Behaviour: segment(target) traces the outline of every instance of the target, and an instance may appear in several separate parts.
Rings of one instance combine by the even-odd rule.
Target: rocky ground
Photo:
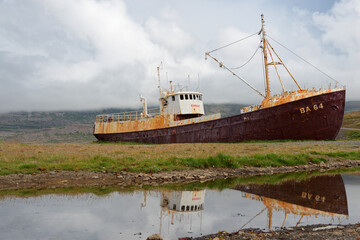
[[[213,234],[196,238],[179,238],[182,240],[196,239],[197,240],[236,240],[269,239],[279,239],[296,240],[301,239],[332,240],[343,240],[347,239],[356,240],[360,240],[360,224],[353,225],[348,225],[344,226],[338,225],[316,225],[300,227],[292,228],[288,228],[281,230],[269,232],[264,232],[260,230],[256,229],[251,229],[241,230],[237,232],[232,233],[220,232],[216,234]]]
[[[171,183],[186,183],[198,181],[205,181],[222,178],[246,176],[265,175],[279,173],[288,173],[293,172],[318,170],[323,171],[334,169],[356,167],[360,166],[360,160],[356,161],[352,160],[346,160],[344,161],[332,161],[325,163],[304,165],[300,166],[264,167],[246,167],[235,169],[202,169],[187,171],[178,171],[154,173],[150,174],[144,173],[120,172],[112,173],[105,172],[65,171],[56,171],[33,174],[15,174],[0,176],[0,190],[6,190],[28,188],[48,188],[71,187],[94,186],[102,186],[119,185],[124,187],[134,185],[157,185]]]

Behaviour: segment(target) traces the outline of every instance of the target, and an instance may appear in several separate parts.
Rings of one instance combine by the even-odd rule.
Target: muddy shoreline
[[[325,171],[333,169],[338,169],[356,167],[360,167],[360,160],[344,160],[342,161],[332,161],[325,163],[294,166],[270,167],[244,167],[236,169],[218,169],[220,168],[206,169],[152,173],[112,172],[107,172],[65,171],[55,171],[33,174],[13,174],[0,176],[0,190],[10,190],[30,188],[54,188],[75,187],[98,186],[104,186],[117,185],[124,187],[135,185],[157,185],[173,183],[187,183],[200,181],[200,182],[217,179],[236,177],[244,177],[260,175],[265,175],[281,173],[288,173],[304,171],[312,171],[316,170]]]
[[[360,240],[360,224],[354,224],[352,225],[315,225],[305,226],[290,228],[280,229],[275,231],[265,232],[261,230],[257,229],[247,229],[232,233],[220,232],[216,234],[212,234],[195,238],[179,238],[185,240],[211,240],[230,240],[271,239],[291,239],[295,240],[302,239],[314,239],[323,240],[327,239],[342,240],[349,239],[356,240]]]

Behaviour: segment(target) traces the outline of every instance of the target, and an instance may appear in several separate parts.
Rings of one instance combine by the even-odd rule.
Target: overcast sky
[[[266,30],[269,35],[347,87],[347,100],[360,100],[360,0],[327,1],[301,0],[256,0],[252,1],[238,0],[79,0],[0,0],[0,112],[44,110],[84,110],[114,107],[140,107],[139,94],[146,96],[152,105],[157,104],[158,93],[156,68],[162,61],[161,74],[161,86],[168,89],[167,79],[185,87],[189,85],[188,76],[190,74],[190,89],[195,90],[199,87],[204,96],[205,103],[226,103],[257,104],[262,100],[259,95],[210,59],[205,61],[203,53],[260,31],[260,14],[265,14]],[[270,39],[270,42],[280,55],[301,85],[310,88],[328,87],[333,81],[299,59]],[[252,56],[260,42],[257,35],[233,46],[214,52],[214,56],[230,67],[240,66]],[[257,54],[248,64],[235,72],[263,92],[264,88],[261,54]],[[270,83],[274,93],[279,90],[279,82],[273,72]],[[283,77],[288,90],[296,89],[286,73]]]

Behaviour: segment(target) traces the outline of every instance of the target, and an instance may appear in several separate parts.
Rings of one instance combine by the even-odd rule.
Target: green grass
[[[350,131],[348,134],[349,139],[352,140],[360,140],[360,131]]]
[[[258,154],[250,156],[231,156],[221,153],[205,158],[195,158],[191,157],[185,158],[172,157],[167,159],[162,158],[143,160],[138,160],[133,157],[128,157],[115,158],[101,155],[97,155],[84,159],[66,159],[62,156],[58,156],[54,155],[50,158],[44,159],[40,157],[32,157],[31,162],[24,162],[20,160],[11,162],[0,161],[0,175],[12,173],[31,173],[55,170],[88,171],[97,171],[116,172],[120,171],[139,172],[145,172],[150,173],[164,171],[215,168],[237,168],[245,166],[261,167],[274,166],[291,166],[312,163],[327,162],[326,158],[302,153],[300,154]]]
[[[118,143],[98,142],[90,144],[71,144],[45,145],[9,143],[3,142],[0,146],[0,175],[15,173],[21,173],[28,174],[55,170],[84,171],[94,171],[117,172],[122,171],[151,173],[156,172],[179,170],[219,168],[237,168],[245,166],[257,167],[280,166],[291,166],[325,162],[331,160],[360,160],[360,151],[353,151],[360,148],[356,145],[350,145],[322,144],[318,146],[311,143],[307,144],[285,146],[281,144],[276,145],[243,143],[231,144],[184,144],[152,145],[148,146],[141,143]]]

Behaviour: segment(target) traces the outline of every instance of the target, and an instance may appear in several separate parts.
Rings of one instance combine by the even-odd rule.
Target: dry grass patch
[[[344,115],[342,127],[351,128],[356,128],[360,129],[360,111],[354,111],[356,112],[345,113]]]

